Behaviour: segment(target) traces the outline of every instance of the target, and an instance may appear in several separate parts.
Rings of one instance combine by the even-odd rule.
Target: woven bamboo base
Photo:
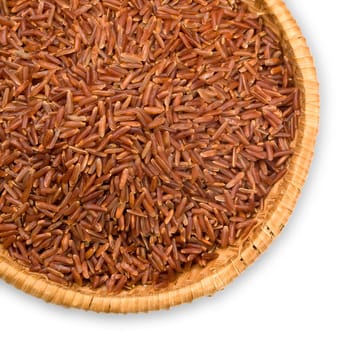
[[[267,21],[272,21],[281,27],[284,43],[284,47],[295,60],[297,83],[302,92],[303,98],[303,109],[295,144],[295,152],[289,164],[288,172],[282,180],[277,183],[266,199],[264,209],[258,214],[259,224],[249,236],[236,247],[221,250],[219,258],[204,268],[194,268],[180,276],[177,281],[164,290],[156,291],[150,286],[145,287],[139,286],[130,291],[125,291],[115,296],[106,295],[101,291],[94,291],[87,288],[66,288],[48,280],[42,275],[32,273],[12,260],[0,245],[0,275],[5,281],[26,292],[50,302],[62,305],[101,312],[118,312],[122,313],[148,311],[161,309],[187,302],[199,297],[212,294],[222,289],[242,272],[263,252],[280,233],[287,221],[295,206],[298,197],[307,176],[312,157],[318,129],[319,117],[319,98],[317,77],[312,57],[304,39],[295,21],[290,14],[282,0],[246,0],[247,3],[265,15]]]

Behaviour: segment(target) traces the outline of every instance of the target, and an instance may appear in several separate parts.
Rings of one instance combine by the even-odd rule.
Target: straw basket
[[[290,161],[287,174],[274,187],[266,199],[264,209],[258,214],[259,224],[244,241],[238,242],[237,246],[228,248],[220,251],[219,258],[209,264],[204,268],[194,268],[182,274],[175,283],[160,291],[156,291],[150,286],[139,286],[129,291],[124,291],[117,295],[108,295],[102,291],[95,291],[88,288],[65,287],[50,281],[43,275],[32,273],[11,259],[5,250],[0,246],[0,275],[5,281],[26,292],[50,302],[66,306],[101,312],[118,312],[122,313],[147,311],[167,308],[190,301],[201,296],[210,295],[223,288],[254,262],[257,257],[265,250],[280,233],[293,210],[307,175],[312,158],[318,129],[319,115],[319,98],[317,78],[312,57],[304,39],[297,25],[282,0],[244,0],[251,6],[265,15],[266,21],[272,21],[280,26],[282,34],[284,48],[294,60],[296,70],[297,84],[302,92],[302,114],[295,144],[295,152]]]

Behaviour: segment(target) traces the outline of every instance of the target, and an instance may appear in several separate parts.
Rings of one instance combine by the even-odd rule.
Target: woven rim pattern
[[[29,272],[28,269],[12,260],[4,249],[0,245],[0,277],[7,282],[28,293],[52,303],[99,312],[113,312],[117,313],[142,312],[167,308],[187,302],[202,296],[211,295],[217,291],[222,289],[253,263],[258,256],[263,252],[280,233],[292,212],[307,176],[313,155],[315,143],[318,131],[319,117],[319,90],[315,68],[311,54],[297,24],[289,12],[282,0],[245,0],[248,5],[263,13],[267,20],[278,24],[282,32],[283,43],[284,47],[295,60],[297,84],[302,93],[302,113],[295,143],[295,150],[288,167],[288,172],[274,187],[266,199],[264,208],[258,215],[259,223],[246,239],[235,246],[219,251],[219,258],[209,264],[204,268],[193,268],[189,271],[182,274],[177,280],[166,288],[156,292],[151,286],[139,286],[130,291],[124,291],[117,295],[109,295],[100,290],[94,291],[86,287],[65,287],[48,280],[45,276]]]

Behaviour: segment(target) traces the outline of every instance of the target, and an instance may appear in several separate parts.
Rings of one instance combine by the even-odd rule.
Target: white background
[[[298,22],[314,54],[321,85],[321,125],[314,162],[306,185],[293,215],[282,234],[264,255],[237,280],[212,298],[204,298],[171,310],[147,314],[127,315],[107,315],[68,309],[48,304],[25,294],[0,281],[0,317],[1,349],[126,349],[255,349],[350,349],[350,309],[350,209],[349,168],[350,120],[350,38],[350,17],[344,0],[285,0]]]

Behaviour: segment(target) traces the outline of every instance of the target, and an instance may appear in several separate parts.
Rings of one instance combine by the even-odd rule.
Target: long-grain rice
[[[209,0],[149,1],[96,0],[93,5],[87,0],[48,0],[36,1],[8,0],[0,9],[0,242],[13,259],[59,284],[87,285],[93,288],[105,287],[108,292],[116,293],[139,284],[151,284],[156,288],[166,287],[180,273],[195,264],[203,266],[218,256],[217,247],[225,248],[247,236],[256,223],[256,215],[273,185],[286,173],[300,114],[300,94],[295,85],[292,61],[282,51],[278,30],[270,23],[266,24],[260,15],[252,12],[240,1]]]

